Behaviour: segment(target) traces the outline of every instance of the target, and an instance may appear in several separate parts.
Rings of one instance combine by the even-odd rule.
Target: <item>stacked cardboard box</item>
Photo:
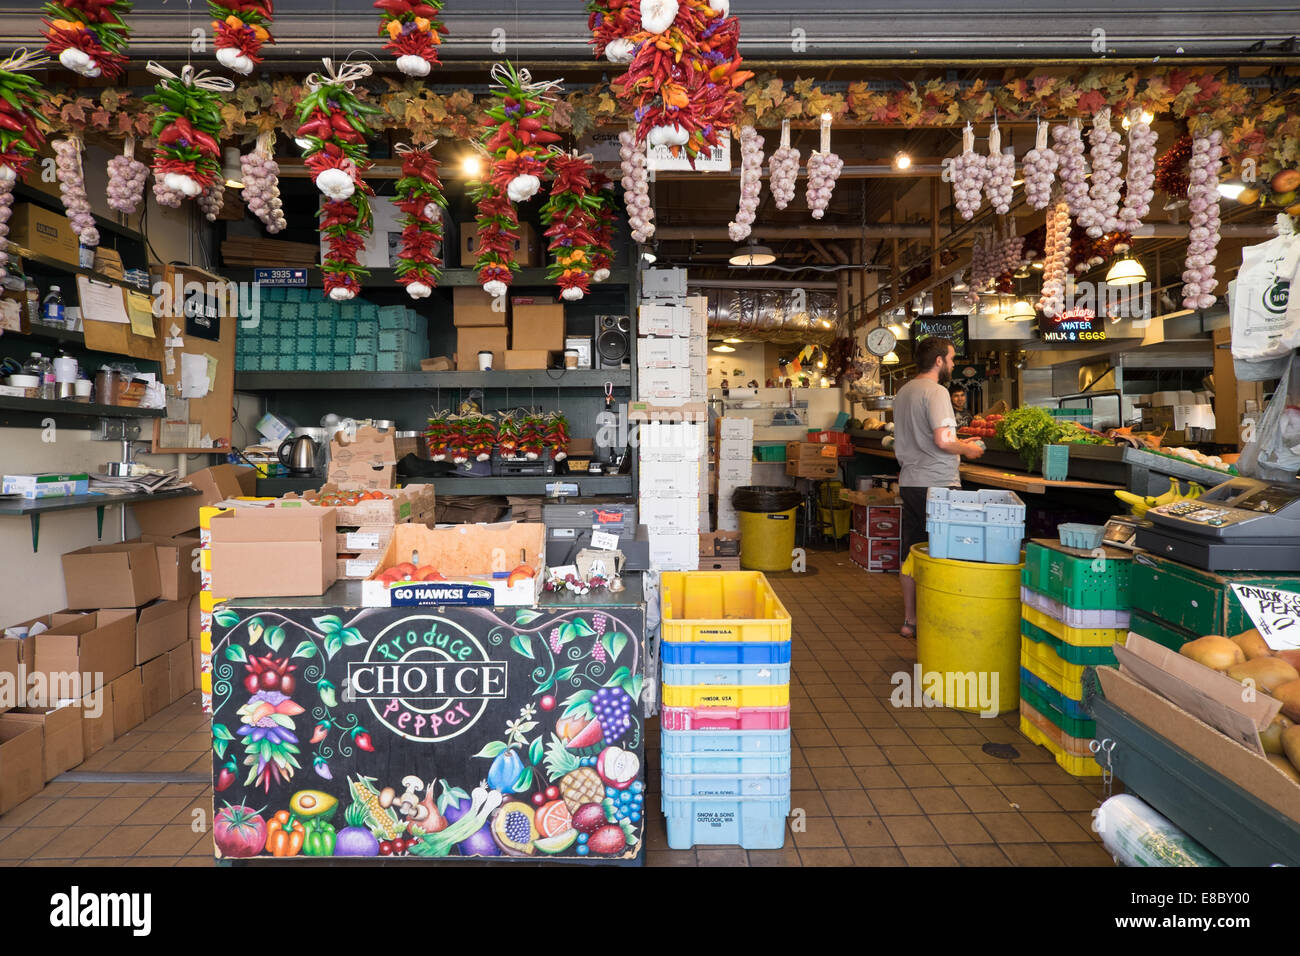
[[[738,516],[731,501],[736,488],[752,485],[753,430],[753,420],[748,418],[724,418],[719,421],[718,430],[717,456],[718,504],[718,531],[735,531],[739,529]]]
[[[903,556],[901,552],[901,506],[893,504],[853,504],[852,509],[852,526],[850,532],[850,558],[868,571],[879,572],[896,572],[900,569]]]
[[[457,335],[455,362],[457,369],[464,371],[479,369],[478,354],[481,350],[493,352],[492,367],[498,369],[503,368],[508,342],[509,305],[504,296],[496,300],[476,286],[454,288],[453,293],[453,319]]]
[[[707,425],[700,423],[651,422],[639,426],[640,492],[639,509],[640,521],[648,528],[649,558],[652,567],[673,570],[692,570],[698,567],[700,522],[699,513],[701,461],[704,457]]]
[[[428,319],[403,305],[381,307],[361,300],[340,303],[324,299],[319,290],[300,288],[268,288],[261,292],[256,317],[243,314],[236,342],[236,371],[416,371],[428,350]]]
[[[833,479],[838,473],[838,446],[834,444],[815,442],[787,442],[786,474],[789,476],[814,479]]]
[[[644,273],[637,326],[638,401],[649,407],[644,419],[659,418],[666,420],[702,420],[706,413],[707,390],[706,361],[707,311],[703,297],[687,298],[685,270],[669,270],[648,270]],[[667,414],[654,414],[654,410],[667,410]]]

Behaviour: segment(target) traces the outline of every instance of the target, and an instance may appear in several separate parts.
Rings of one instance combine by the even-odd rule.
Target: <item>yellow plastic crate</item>
[[[1088,629],[1071,627],[1043,612],[1031,606],[1022,603],[1022,618],[1032,624],[1064,642],[1079,647],[1106,647],[1126,642],[1128,631],[1124,629]]]
[[[677,686],[665,684],[662,688],[662,705],[677,707],[708,707],[729,708],[752,707],[779,707],[789,705],[789,684],[763,686],[753,685],[685,685]]]
[[[791,617],[778,598],[763,573],[754,571],[673,571],[661,573],[661,639],[670,642],[785,642],[791,640]]]
[[[1038,643],[1022,635],[1021,642],[1021,665],[1069,698],[1078,701],[1083,699],[1082,677],[1086,665],[1072,664],[1061,659],[1051,647],[1044,643]]]
[[[1021,700],[1020,732],[1030,741],[1047,749],[1066,772],[1077,777],[1094,777],[1102,775],[1102,769],[1090,752],[1087,741],[1065,735],[1059,728],[1051,727],[1055,733],[1049,736],[1039,722],[1051,726],[1050,722]]]

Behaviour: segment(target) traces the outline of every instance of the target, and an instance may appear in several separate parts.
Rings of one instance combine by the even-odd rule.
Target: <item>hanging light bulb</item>
[[[1139,261],[1131,256],[1127,255],[1113,263],[1108,271],[1106,279],[1107,284],[1114,286],[1126,286],[1135,284],[1146,280],[1147,276],[1145,269]]]
[[[1005,320],[1009,322],[1018,322],[1033,321],[1038,317],[1032,304],[1026,299],[1022,297],[1015,300],[1006,315]]]
[[[471,180],[476,180],[483,175],[484,167],[482,158],[476,154],[471,153],[464,156],[461,161],[460,168],[462,175]]]
[[[912,164],[912,159],[908,153],[900,150],[895,154],[892,164],[894,169],[901,171],[910,168]]]

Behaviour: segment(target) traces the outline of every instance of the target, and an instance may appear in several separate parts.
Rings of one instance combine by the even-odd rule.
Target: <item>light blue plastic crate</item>
[[[1060,544],[1065,547],[1090,551],[1101,546],[1106,528],[1102,525],[1097,525],[1077,523],[1063,523],[1058,526],[1058,535]]]
[[[1014,492],[994,489],[973,491],[945,488],[930,488],[927,496],[926,515],[928,519],[994,524],[1015,524],[1024,525],[1026,516],[1025,505]]]
[[[283,319],[292,319],[296,320],[299,316],[301,303],[292,300],[282,303],[280,317]]]
[[[663,683],[676,687],[695,686],[764,686],[789,684],[790,664],[746,664],[738,665],[716,664],[669,664],[665,662],[661,669],[661,679]]]
[[[791,753],[791,730],[787,728],[779,731],[706,730],[660,731],[661,750],[662,754],[709,753],[753,753],[770,754]]]
[[[1043,452],[1042,469],[1043,476],[1046,480],[1057,481],[1067,480],[1069,468],[1069,445],[1046,445]]]
[[[375,339],[378,337],[379,327],[378,321],[373,318],[365,318],[358,320],[357,335],[358,339]]]
[[[296,338],[286,337],[282,337],[278,340],[276,352],[283,356],[291,356],[295,354],[297,350],[297,342]]]
[[[321,357],[315,354],[306,355],[300,354],[296,358],[296,369],[299,371],[320,371]]]
[[[995,564],[1019,564],[1022,540],[1024,536],[1024,524],[982,524],[931,519],[927,521],[930,557],[938,559],[961,560]]]
[[[318,353],[318,344],[319,340],[311,336],[306,336],[297,338],[296,351],[298,355],[314,355]]]
[[[687,849],[699,845],[720,845],[739,846],[745,849],[779,849],[785,845],[785,819],[791,810],[789,796],[724,798],[684,798],[664,796],[661,804],[666,821],[667,838],[670,849]]]
[[[790,774],[791,756],[789,752],[781,753],[703,752],[669,754],[665,752],[661,756],[661,769],[666,776],[731,776],[772,778]]]
[[[283,311],[283,301],[267,301],[265,292],[263,291],[259,309],[261,317],[264,323],[268,319],[279,319]]]
[[[661,642],[661,661],[666,664],[788,664],[791,659],[791,642]]]
[[[350,357],[350,371],[376,371],[376,356],[373,354],[355,354]]]
[[[748,797],[763,796],[790,797],[791,776],[788,772],[775,774],[758,773],[754,774],[734,773],[708,774],[696,773],[677,775],[664,772],[662,776],[662,792],[664,797]]]
[[[355,303],[358,313],[358,319],[377,321],[379,317],[379,306],[373,303],[366,301]]]
[[[318,318],[315,321],[315,335],[319,337],[333,337],[335,323],[332,318]]]
[[[279,325],[282,320],[278,317],[268,317],[264,313],[259,324],[254,329],[250,330],[261,342],[267,339],[276,339],[279,335]]]
[[[258,292],[259,298],[263,303],[272,302],[282,302],[285,298],[285,287],[260,285]]]
[[[291,288],[286,288],[285,301],[293,303],[300,303],[310,301],[317,290],[301,287],[295,287]]]
[[[404,330],[406,326],[406,316],[407,310],[403,305],[379,307],[377,317],[380,330]]]

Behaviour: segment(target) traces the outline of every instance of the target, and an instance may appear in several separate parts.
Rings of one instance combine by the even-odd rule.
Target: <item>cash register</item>
[[[1209,571],[1255,570],[1260,571],[1300,571],[1300,485],[1274,483],[1238,476],[1211,489],[1197,499],[1180,501],[1154,507],[1145,512],[1149,523],[1137,525],[1136,545],[1143,550]]]

